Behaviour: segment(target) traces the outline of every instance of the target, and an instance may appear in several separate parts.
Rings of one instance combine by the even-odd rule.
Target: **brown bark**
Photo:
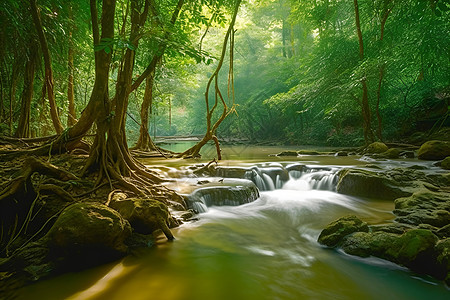
[[[31,104],[33,96],[35,71],[36,70],[37,54],[36,48],[31,45],[28,47],[29,53],[28,58],[25,66],[24,83],[23,91],[21,100],[21,104],[20,115],[17,129],[14,136],[20,138],[25,138],[30,137],[30,124]]]
[[[146,80],[146,85],[143,102],[141,106],[140,117],[141,117],[140,134],[137,144],[132,149],[149,151],[156,150],[160,150],[153,142],[148,132],[149,113],[149,109],[151,109],[152,103],[154,78],[156,70],[156,66],[160,63],[166,47],[167,43],[160,43],[157,53],[152,59],[146,70],[144,72],[131,86],[130,93],[137,88],[145,78]],[[178,17],[185,0],[179,0],[171,18],[171,24],[174,25]],[[154,1],[150,5],[153,17],[157,17],[158,14]],[[158,18],[155,18],[159,26],[162,26]],[[169,34],[167,31],[165,39],[169,39]]]
[[[146,69],[132,84],[130,92],[131,92],[138,88],[140,85],[150,74],[155,72],[156,65],[161,59],[167,46],[167,43],[161,43],[158,48],[157,54],[152,58],[152,60]],[[173,13],[170,21],[172,25],[175,24],[182,7],[184,3],[184,0],[179,0],[175,9]],[[156,13],[154,3],[152,0],[152,10],[155,17],[157,16],[157,11]],[[169,31],[167,31],[165,35],[165,40],[169,39]]]
[[[361,80],[362,90],[363,91],[361,105],[362,109],[363,125],[364,138],[366,143],[373,142],[374,139],[371,127],[371,115],[369,103],[368,98],[368,93],[367,80],[365,74]],[[364,48],[363,39],[360,22],[359,10],[358,1],[354,0],[355,20],[355,24],[356,26],[359,45],[359,57],[362,62],[364,59]]]
[[[230,40],[231,42],[230,48],[235,46],[233,44],[234,38],[232,37],[234,34],[234,26],[241,0],[237,0],[234,9],[233,15],[224,39],[221,55],[215,71],[211,76],[207,84],[205,95],[207,129],[203,139],[195,145],[179,155],[181,157],[197,157],[202,147],[207,144],[210,140],[214,140],[216,147],[218,158],[221,159],[220,146],[216,134],[217,129],[222,122],[230,113],[234,111],[234,104],[229,110],[219,88],[219,73],[223,64],[226,53],[228,41]],[[216,122],[212,125],[212,118],[215,111],[219,104],[219,100],[223,108],[222,113]],[[214,92],[215,96],[215,101],[213,107],[210,106],[209,95],[211,85],[214,81],[215,88]],[[230,70],[232,70],[232,63],[230,60]]]
[[[381,92],[383,79],[384,77],[386,64],[384,62],[380,65],[379,70],[379,75],[377,91],[377,96],[376,113],[378,124],[376,133],[379,140],[383,142],[382,127],[382,118],[380,112]],[[389,15],[392,10],[392,8],[387,8],[387,4],[388,5],[390,1],[386,1],[388,2],[385,2],[384,14],[381,21],[380,28],[380,42],[382,47],[383,38],[384,38],[385,25],[387,21]]]
[[[20,69],[19,58],[17,53],[15,50],[14,55],[14,63],[12,69],[11,80],[10,84],[9,105],[9,121],[10,135],[12,135],[13,117],[13,108],[15,104],[16,94],[17,85],[19,77],[19,67]]]
[[[38,35],[41,47],[44,60],[45,74],[45,81],[50,108],[51,118],[57,134],[61,134],[64,129],[58,115],[57,107],[54,92],[54,87],[53,72],[51,63],[51,59],[50,50],[49,51],[47,40],[45,36],[41,20],[39,11],[35,0],[29,0],[30,2],[32,18]]]
[[[137,143],[133,149],[137,149],[146,151],[150,151],[157,150],[157,148],[154,144],[150,136],[149,132],[149,109],[151,109],[153,97],[153,93],[154,73],[147,77],[143,101],[141,106],[140,115],[141,122],[140,127],[140,134]]]
[[[68,112],[67,125],[68,127],[73,126],[76,122],[76,115],[74,99],[74,57],[73,34],[73,20],[74,22],[72,8],[71,4],[69,4],[69,21],[68,44],[69,48],[68,49],[68,89],[67,93],[68,101]]]

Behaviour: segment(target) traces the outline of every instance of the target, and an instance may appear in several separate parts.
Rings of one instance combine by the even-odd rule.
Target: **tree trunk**
[[[72,33],[73,31],[73,20],[74,22],[72,8],[71,4],[69,4],[69,20],[68,45],[69,46],[68,53],[68,89],[67,93],[68,101],[68,111],[67,126],[69,127],[73,126],[76,122],[76,115],[74,99],[74,50]]]
[[[36,48],[31,45],[28,47],[29,51],[28,59],[25,66],[24,84],[21,102],[20,116],[18,126],[14,136],[20,138],[25,138],[30,137],[30,125],[31,103],[33,97],[34,83],[35,72],[37,57],[37,53]]]
[[[201,149],[208,141],[213,140],[215,143],[219,161],[221,158],[220,148],[216,133],[218,127],[227,116],[235,110],[234,104],[229,110],[219,88],[219,73],[223,64],[226,52],[228,41],[230,41],[230,59],[233,55],[231,49],[234,48],[234,26],[241,1],[242,0],[237,0],[235,4],[233,15],[223,42],[222,52],[216,69],[208,81],[205,93],[205,99],[207,114],[206,118],[207,124],[207,129],[205,135],[201,141],[178,156],[183,157],[198,157]],[[215,110],[218,106],[219,100],[223,107],[222,114],[214,124],[212,124],[212,118]],[[210,109],[209,94],[210,88],[213,81],[215,86],[214,95],[215,93],[215,103]],[[233,70],[231,58],[229,71]],[[232,76],[227,77],[232,79]]]
[[[12,69],[11,80],[10,84],[11,84],[9,92],[10,92],[9,97],[9,123],[10,135],[12,135],[13,119],[13,108],[15,104],[16,96],[16,92],[19,75],[19,70],[20,66],[19,63],[19,59],[17,54],[15,51],[14,58],[14,63]]]
[[[377,96],[376,113],[378,124],[376,133],[379,140],[383,142],[382,127],[382,118],[380,113],[381,91],[386,65],[386,63],[382,62],[379,68],[379,77],[377,91]],[[383,42],[385,27],[386,22],[390,13],[393,9],[386,6],[391,2],[389,1],[390,2],[385,2],[384,14],[380,25],[380,43],[382,48],[383,46]]]
[[[51,118],[57,134],[61,134],[64,129],[59,118],[54,92],[54,86],[53,73],[51,63],[51,58],[46,37],[45,36],[41,20],[39,11],[35,0],[29,0],[30,2],[32,18],[38,35],[41,47],[44,60],[45,74],[45,81],[50,108]]]
[[[158,149],[154,144],[150,136],[149,132],[149,110],[152,106],[153,94],[154,72],[147,77],[144,95],[143,102],[141,106],[140,115],[141,122],[140,127],[140,134],[137,143],[133,149],[137,149],[147,151],[153,151]]]
[[[366,144],[374,141],[373,133],[371,127],[371,115],[369,103],[368,98],[368,93],[367,80],[365,74],[361,80],[362,90],[363,91],[362,96],[362,106],[363,127],[364,137]],[[359,45],[359,56],[361,63],[364,59],[364,49],[362,33],[360,23],[358,0],[354,0],[355,20]]]
[[[131,86],[130,93],[134,90],[141,84],[142,80],[146,79],[146,85],[143,102],[141,106],[140,117],[141,117],[140,134],[137,144],[132,149],[147,151],[160,150],[153,142],[148,132],[149,114],[149,109],[151,110],[153,95],[153,88],[154,78],[156,71],[156,66],[161,62],[167,43],[161,43],[156,55],[152,59],[148,67],[144,72]],[[179,0],[171,18],[171,24],[174,25],[178,17],[185,0]],[[154,2],[152,2],[151,7],[153,16],[157,21],[159,26],[163,26],[158,21],[158,14]],[[169,38],[169,34],[167,32],[165,40]]]

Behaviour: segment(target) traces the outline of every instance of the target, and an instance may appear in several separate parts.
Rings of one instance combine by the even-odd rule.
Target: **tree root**
[[[0,195],[0,218],[2,221],[2,234],[0,242],[0,246],[4,248],[1,252],[5,251],[8,255],[8,247],[21,232],[23,227],[27,227],[30,220],[33,207],[38,195],[33,186],[31,180],[31,176],[36,172],[65,181],[78,179],[78,177],[71,173],[61,169],[55,166],[32,157],[28,157],[25,161],[22,168],[21,175],[7,183]],[[52,192],[70,201],[74,200],[68,193],[58,186],[50,184],[42,185],[40,190],[44,192]],[[21,230],[17,231],[18,227]]]

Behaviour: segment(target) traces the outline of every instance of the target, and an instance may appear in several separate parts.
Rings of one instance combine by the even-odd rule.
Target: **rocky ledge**
[[[416,272],[430,275],[450,285],[450,173],[445,171],[437,172],[428,172],[419,168],[412,167],[408,168],[398,168],[386,171],[370,171],[362,169],[346,169],[341,171],[337,191],[344,194],[362,197],[393,200],[395,204],[394,213],[396,217],[393,223],[381,225],[371,225],[364,222],[356,216],[345,216],[329,224],[320,234],[318,242],[330,248],[340,248],[347,254],[363,257],[372,256],[388,260],[411,269]],[[419,150],[419,154],[423,154],[425,150],[433,152],[431,146],[438,145],[444,150],[445,154],[438,155],[433,153],[432,157],[437,160],[448,156],[446,145],[435,142],[426,145],[425,149]]]

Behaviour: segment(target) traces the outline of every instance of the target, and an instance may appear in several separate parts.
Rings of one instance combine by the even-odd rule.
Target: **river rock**
[[[381,142],[375,142],[369,145],[364,149],[364,153],[369,154],[379,154],[387,151],[388,150],[388,146],[385,144]]]
[[[383,174],[365,170],[355,169],[344,169],[339,172],[339,181],[337,185],[337,192],[343,194],[347,194],[347,195],[382,199],[393,200],[397,198],[411,195],[413,193],[407,187]]]
[[[368,232],[369,228],[367,224],[355,216],[353,215],[343,217],[329,224],[321,233],[318,239],[318,242],[329,247],[334,247],[338,245],[342,240],[346,236],[352,233],[357,232]]]
[[[104,205],[95,203],[77,203],[68,207],[63,211],[45,237],[51,247],[71,254],[86,255],[98,250],[109,252],[126,253],[127,248],[123,241],[131,234],[131,228],[129,223],[116,211]]]
[[[249,168],[239,167],[238,167],[217,166],[216,168],[215,166],[215,172],[213,176],[229,178],[244,178],[245,173],[249,170],[247,169]]]
[[[347,151],[338,151],[335,155],[339,157],[349,156],[347,155],[349,155]]]
[[[395,200],[395,208],[394,212],[397,216],[396,221],[398,222],[410,224],[414,225],[427,224],[440,228],[450,224],[450,207],[449,194],[444,192],[435,192],[424,189],[422,189],[407,197],[400,198]]]
[[[382,158],[394,159],[398,159],[400,156],[400,150],[397,148],[391,148],[389,149],[381,154],[380,154]]]
[[[300,155],[321,155],[326,154],[321,152],[310,150],[299,150],[297,153]]]
[[[450,142],[446,141],[432,140],[434,141],[429,141],[424,143],[420,148],[418,152],[418,157],[419,159],[428,160],[441,160],[445,158],[450,155]]]
[[[197,189],[188,196],[188,206],[196,212],[206,212],[204,207],[215,206],[236,206],[255,201],[259,196],[259,192],[257,187],[251,180],[243,179],[225,179],[219,186],[218,184]]]
[[[448,238],[438,242],[436,246],[437,254],[438,254],[437,259],[438,264],[444,269],[445,277],[445,281],[448,286],[450,286],[450,238]]]
[[[124,219],[128,220],[132,227],[137,233],[146,234],[150,234],[156,230],[161,229],[169,240],[173,240],[174,238],[168,227],[169,221],[169,212],[167,206],[163,203],[159,201],[151,199],[131,198],[127,198],[123,199],[113,199],[109,205],[112,208],[119,212]]]
[[[450,156],[447,156],[441,163],[441,168],[446,170],[450,170]]]
[[[294,157],[298,156],[298,153],[295,151],[285,151],[281,152],[275,155],[278,156],[296,156]]]
[[[438,242],[438,237],[433,234],[430,230],[420,229],[412,229],[401,235],[384,232],[376,232],[372,233],[362,232],[357,232],[344,238],[342,244],[342,248],[346,253],[362,257],[366,257],[373,256],[385,259],[407,267],[415,271],[433,275],[441,279],[445,277],[442,265],[442,262],[437,261],[437,251],[435,247]]]

